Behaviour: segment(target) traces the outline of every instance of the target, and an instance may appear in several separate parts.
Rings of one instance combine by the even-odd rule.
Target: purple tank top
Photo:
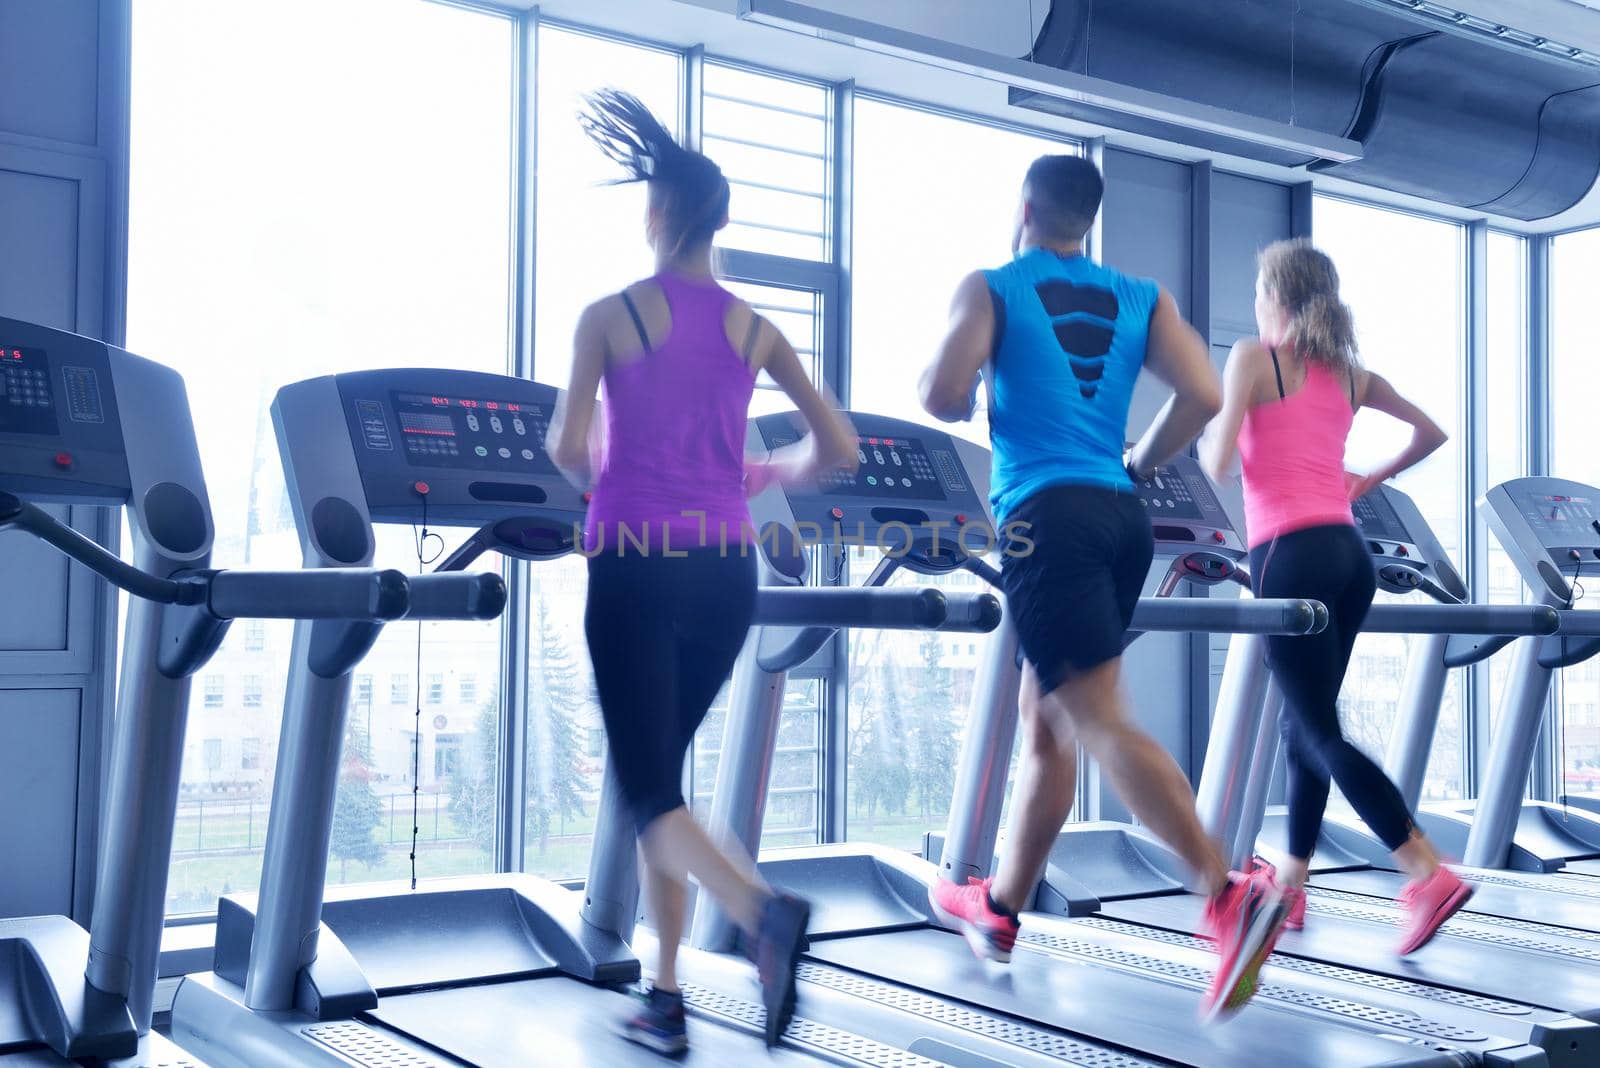
[[[750,524],[744,481],[746,422],[756,377],[727,337],[724,319],[734,296],[716,283],[662,273],[651,280],[663,291],[672,319],[666,338],[629,363],[608,367],[601,382],[607,433],[605,451],[587,514],[585,552],[662,552],[741,544]]]

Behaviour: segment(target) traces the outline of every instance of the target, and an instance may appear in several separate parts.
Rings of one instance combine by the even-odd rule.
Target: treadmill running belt
[[[1498,918],[1461,914],[1449,921],[1432,943],[1408,959],[1395,955],[1401,917],[1399,909],[1371,897],[1346,902],[1338,890],[1312,896],[1304,931],[1285,931],[1277,946],[1280,953],[1530,1004],[1593,1018],[1600,1004],[1600,946],[1590,948],[1576,939],[1553,938],[1546,934],[1526,935],[1496,925]],[[1104,903],[1102,914],[1136,924],[1192,933],[1198,931],[1202,904],[1195,895],[1172,895]],[[1567,931],[1580,937],[1587,932]]]
[[[636,1004],[630,996],[565,978],[547,978],[508,983],[467,986],[386,998],[368,1018],[478,1068],[527,1068],[532,1065],[560,1065],[564,1068],[616,1068],[620,1065],[660,1066],[663,1057],[623,1039],[616,1030]],[[780,1065],[811,1065],[817,1060],[793,1048],[766,1049],[759,1033],[760,1007],[713,994],[690,992],[689,1055],[672,1063],[705,1066],[725,1066],[759,1062]],[[939,1068],[939,1062],[797,1019],[789,1041],[847,1047],[844,1062],[886,1068]],[[708,1018],[738,1021],[745,1029],[723,1025]]]
[[[992,966],[976,960],[961,937],[931,928],[813,942],[809,955],[813,959],[984,1008],[1187,1065],[1226,1067],[1247,1064],[1377,1066],[1458,1064],[1457,1056],[1405,1041],[1323,1023],[1301,1011],[1254,1004],[1225,1025],[1207,1028],[1197,1021],[1201,986],[1181,977],[1148,976],[1115,966],[1066,960],[1018,946],[1009,966]]]
[[[1591,931],[1600,930],[1600,901],[1580,893],[1564,892],[1563,884],[1552,882],[1545,876],[1524,876],[1520,879],[1509,878],[1499,872],[1463,872],[1464,878],[1477,889],[1465,907],[1465,912],[1519,920],[1536,918],[1540,923]],[[1363,895],[1391,901],[1398,896],[1407,881],[1400,873],[1375,870],[1318,873],[1311,878],[1312,886]],[[1522,881],[1529,878],[1539,881],[1530,883]]]
[[[635,1005],[630,997],[565,978],[547,978],[508,983],[469,986],[384,998],[370,1019],[479,1068],[527,1068],[531,1065],[562,1065],[571,1068],[615,1068],[619,1065],[661,1065],[661,1056],[624,1040],[615,1030]],[[690,1019],[691,1055],[677,1063],[711,1066],[749,1062],[767,1056],[761,1038]],[[806,1064],[810,1059],[780,1050],[773,1053],[775,1063]]]

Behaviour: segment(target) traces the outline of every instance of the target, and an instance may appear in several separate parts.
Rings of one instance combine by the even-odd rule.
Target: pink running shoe
[[[1290,889],[1277,882],[1275,865],[1257,856],[1253,861],[1251,873],[1263,872],[1284,893],[1289,905],[1288,912],[1284,925],[1285,930],[1304,930],[1307,907],[1307,899],[1303,889]]]
[[[990,894],[992,879],[981,880],[974,877],[964,887],[940,878],[929,890],[929,901],[933,912],[942,923],[961,933],[978,958],[1001,963],[1010,962],[1019,929],[1019,917],[996,908]]]
[[[1204,934],[1216,943],[1221,959],[1220,965],[1202,1004],[1202,1019],[1209,1023],[1236,1012],[1244,1006],[1255,993],[1260,969],[1274,948],[1288,913],[1288,904],[1283,893],[1270,878],[1259,872],[1249,876],[1235,872],[1230,874],[1230,884],[1224,891],[1207,902],[1204,915]]]
[[[1400,899],[1408,914],[1401,943],[1397,952],[1402,956],[1412,954],[1427,944],[1436,934],[1443,924],[1464,906],[1475,890],[1447,866],[1441,864],[1430,877],[1409,882],[1401,891]]]

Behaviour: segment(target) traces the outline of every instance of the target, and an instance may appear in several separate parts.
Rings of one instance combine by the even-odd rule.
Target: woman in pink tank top
[[[1235,344],[1226,369],[1223,409],[1201,443],[1202,461],[1219,482],[1230,473],[1236,449],[1240,458],[1254,593],[1260,597],[1317,599],[1329,608],[1330,624],[1319,635],[1268,637],[1268,661],[1285,698],[1282,730],[1288,779],[1288,849],[1274,873],[1292,900],[1289,928],[1306,923],[1304,885],[1333,780],[1377,837],[1392,851],[1411,880],[1401,894],[1409,915],[1398,950],[1403,956],[1421,948],[1466,901],[1472,890],[1440,858],[1418,829],[1398,789],[1377,765],[1344,737],[1338,720],[1338,698],[1356,638],[1375,595],[1373,560],[1354,524],[1350,502],[1430,455],[1447,437],[1431,419],[1381,377],[1359,367],[1351,310],[1339,298],[1337,271],[1329,258],[1303,240],[1274,243],[1261,254],[1255,307],[1260,336]],[[1395,459],[1363,477],[1346,473],[1345,446],[1356,410],[1364,405],[1410,424],[1412,440]]]
[[[810,911],[804,900],[774,892],[760,880],[748,858],[725,854],[690,815],[681,790],[684,759],[697,729],[729,675],[754,614],[756,574],[745,495],[772,480],[808,481],[823,471],[856,464],[854,431],[810,383],[794,350],[773,325],[717,283],[712,270],[712,238],[728,221],[730,186],[711,159],[681,147],[637,99],[610,89],[592,96],[582,122],[597,145],[624,168],[624,181],[645,181],[648,189],[647,237],[656,255],[656,274],[586,308],[578,323],[570,385],[550,435],[552,459],[576,484],[593,489],[584,540],[589,572],[585,630],[607,737],[610,770],[636,825],[659,949],[653,983],[638,1011],[621,1025],[625,1037],[663,1053],[677,1055],[689,1048],[675,959],[685,926],[689,875],[740,925],[757,952],[767,1014],[766,1038],[773,1045],[794,1013],[794,974]],[[764,370],[789,395],[813,433],[778,457],[754,465],[745,462],[746,420],[756,376]],[[597,389],[606,398],[603,444],[591,433]]]

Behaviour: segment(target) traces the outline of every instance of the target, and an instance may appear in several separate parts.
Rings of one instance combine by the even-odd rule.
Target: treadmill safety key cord
[[[419,618],[416,623],[414,731],[413,746],[413,815],[409,856],[410,872],[410,890],[416,891],[418,883],[418,848],[420,833],[420,767],[421,761],[423,620]],[[411,485],[420,502],[420,531],[413,525],[418,574],[426,574],[426,568],[443,554],[444,544],[441,536],[428,530],[427,521],[428,496],[432,489],[427,482],[419,480]],[[428,542],[432,537],[438,544],[432,555],[427,555]]]

